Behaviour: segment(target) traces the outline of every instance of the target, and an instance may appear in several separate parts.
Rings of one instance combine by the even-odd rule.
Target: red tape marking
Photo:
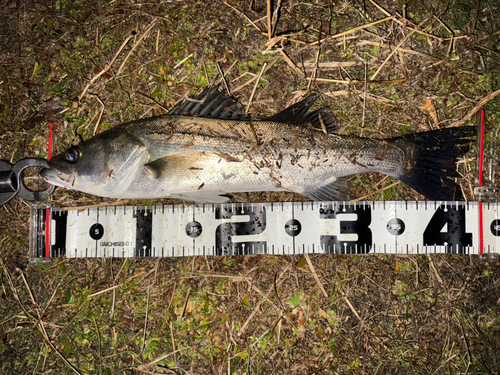
[[[483,186],[483,173],[484,151],[484,144],[485,122],[485,111],[482,109],[480,113],[481,114],[480,123],[480,136],[479,159],[479,186]],[[481,202],[479,202],[479,253],[483,255],[483,244],[484,246],[483,237],[484,233],[483,232],[483,206]]]
[[[51,221],[50,209],[46,209],[46,217],[45,230],[46,228],[45,237],[45,257],[50,257],[51,239],[50,225]],[[50,122],[49,129],[48,154],[48,160],[50,160],[52,156],[53,140],[53,132],[54,124]],[[50,186],[47,182],[47,189]]]

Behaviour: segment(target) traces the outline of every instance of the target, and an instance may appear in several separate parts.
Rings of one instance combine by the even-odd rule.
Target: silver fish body
[[[448,199],[455,182],[447,177],[454,175],[454,163],[459,152],[456,146],[464,143],[463,139],[472,136],[471,128],[453,129],[385,140],[350,137],[327,133],[321,115],[307,123],[307,113],[298,123],[281,121],[289,118],[294,111],[288,110],[284,116],[259,121],[247,119],[236,120],[176,114],[171,114],[119,125],[67,150],[50,161],[49,168],[42,171],[43,179],[52,184],[104,197],[136,199],[175,198],[200,202],[225,202],[225,193],[260,191],[288,191],[302,194],[316,200],[346,199],[344,177],[360,173],[377,172],[399,178],[432,199],[436,193],[444,195],[439,199]],[[430,189],[421,185],[420,162],[428,163],[428,158],[436,160],[437,166],[423,169],[437,187]],[[308,112],[310,101],[304,104]]]

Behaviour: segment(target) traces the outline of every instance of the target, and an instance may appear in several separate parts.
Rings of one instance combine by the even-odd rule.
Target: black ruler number
[[[425,246],[446,246],[448,253],[452,253],[463,254],[466,246],[472,246],[472,233],[466,233],[466,210],[464,205],[440,205],[429,222],[423,234],[423,242]],[[446,232],[441,232],[445,225],[447,225]]]
[[[138,208],[134,214],[133,218],[136,218],[136,232],[135,257],[150,257],[152,248],[152,225],[153,215],[151,210],[147,208]]]
[[[371,207],[368,205],[350,205],[340,206],[334,205],[320,208],[320,219],[341,219],[341,214],[357,214],[357,219],[353,221],[340,220],[340,235],[349,234],[357,234],[357,241],[348,241],[340,239],[334,235],[320,235],[320,244],[326,253],[345,254],[359,254],[368,253],[372,246],[372,233],[369,227],[372,219],[371,212]]]
[[[62,257],[66,255],[66,234],[68,211],[60,211],[58,212],[52,212],[52,218],[55,222],[55,243],[51,246],[51,250],[50,257]]]
[[[235,216],[249,216],[249,221],[245,222],[239,222],[235,223],[231,222],[224,223],[219,225],[216,230],[216,255],[234,255],[257,254],[263,254],[267,253],[266,241],[259,241],[233,242],[233,237],[241,235],[256,235],[262,233],[266,228],[266,211],[264,207],[260,208],[254,207],[227,207],[217,207],[215,211],[215,219],[230,219]]]

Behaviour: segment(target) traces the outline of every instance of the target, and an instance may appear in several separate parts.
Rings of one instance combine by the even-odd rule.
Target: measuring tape
[[[295,202],[144,206],[110,206],[81,209],[32,208],[30,244],[32,258],[134,257],[222,256],[255,254],[293,254],[316,253],[349,254],[381,253],[404,254],[448,253],[467,254],[500,253],[500,226],[499,203],[455,202],[392,202]]]

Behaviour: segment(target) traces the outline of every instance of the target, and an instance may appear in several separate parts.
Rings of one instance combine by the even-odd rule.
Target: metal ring
[[[26,158],[20,160],[16,162],[12,168],[18,179],[19,183],[17,192],[21,198],[30,201],[35,201],[42,200],[50,196],[55,190],[56,186],[52,185],[49,186],[48,189],[41,191],[34,191],[30,189],[26,186],[22,172],[25,168],[32,167],[40,167],[49,168],[46,160],[37,158]]]
[[[0,206],[4,205],[5,204],[17,194],[17,190],[12,192],[8,192],[0,193]],[[12,170],[12,164],[10,163],[5,160],[0,160],[0,172],[8,172],[10,171],[12,173],[11,168]],[[9,179],[12,177],[9,172],[9,175],[4,176]],[[16,182],[17,180],[17,176],[15,176]],[[17,187],[18,189],[18,185],[17,183]]]

